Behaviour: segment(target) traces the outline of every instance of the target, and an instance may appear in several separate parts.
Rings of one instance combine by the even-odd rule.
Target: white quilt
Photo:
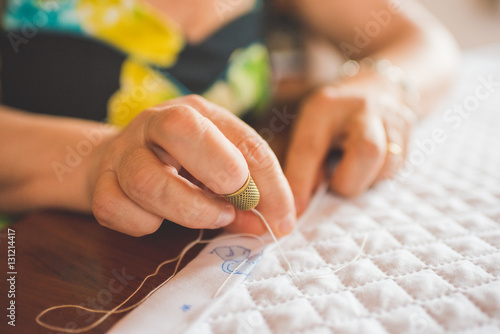
[[[313,209],[293,234],[281,240],[284,251],[298,277],[292,277],[279,251],[271,246],[263,251],[258,241],[226,241],[225,246],[211,244],[173,280],[115,326],[112,333],[163,333],[180,332],[211,334],[242,333],[467,333],[500,333],[500,47],[471,53],[464,57],[463,70],[453,93],[440,107],[440,111],[422,123],[417,130],[408,163],[394,181],[384,182],[355,200],[346,200],[331,194],[319,195]],[[229,279],[231,283],[218,299],[211,299],[215,291],[243,258],[252,259]],[[361,257],[349,264],[359,252]],[[313,275],[331,273],[320,278]],[[227,261],[228,253],[234,261]],[[246,277],[255,264],[255,269]]]

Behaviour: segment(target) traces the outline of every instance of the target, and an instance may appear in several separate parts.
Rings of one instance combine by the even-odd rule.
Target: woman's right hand
[[[214,194],[230,194],[240,189],[250,173],[260,191],[261,199],[257,208],[265,216],[274,232],[281,237],[292,231],[296,218],[293,196],[277,159],[267,144],[254,130],[228,111],[197,96],[192,95],[171,100],[142,112],[128,126],[102,146],[95,164],[88,170],[89,186],[93,213],[100,224],[129,235],[140,236],[152,233],[157,230],[164,218],[189,228],[210,229],[224,227],[234,232],[262,233],[267,230],[253,213],[237,210],[223,198]],[[187,171],[193,178],[180,176],[181,169]]]

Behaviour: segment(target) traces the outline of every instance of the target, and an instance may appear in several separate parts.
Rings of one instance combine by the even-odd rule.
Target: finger
[[[186,105],[175,105],[166,107],[161,107],[160,112],[156,112],[149,118],[145,128],[145,140],[152,145],[160,146],[194,177],[214,192],[218,194],[227,194],[235,192],[241,188],[248,178],[249,171],[245,159],[241,153],[222,133],[209,119],[190,106]]]
[[[246,161],[251,174],[260,192],[261,200],[257,208],[265,217],[276,235],[281,236],[288,234],[292,231],[296,220],[296,214],[291,191],[288,183],[283,173],[276,157],[265,140],[260,137],[258,133],[230,112],[216,105],[195,97],[191,97],[190,104],[204,116],[210,119],[224,135],[241,153]],[[236,219],[230,228],[240,232],[253,231],[263,231],[261,222],[253,213],[238,211]]]
[[[179,175],[177,170],[172,166],[164,165],[148,148],[137,148],[132,154],[123,156],[120,162],[115,166],[119,184],[125,194],[142,208],[155,215],[162,217],[189,228],[219,228],[232,222],[235,217],[234,208],[221,198],[212,196]]]
[[[375,181],[376,182],[393,177],[396,173],[402,166],[404,163],[406,152],[406,144],[405,135],[398,129],[384,122],[384,128],[386,133],[387,141],[387,152],[385,160],[383,165]]]
[[[383,115],[384,115],[383,121],[387,139],[387,154],[386,159],[381,171],[377,177],[376,182],[385,179],[393,177],[397,172],[405,163],[412,125],[416,122],[416,117],[414,112],[407,107],[401,104],[395,103],[394,100],[384,100],[382,101],[386,111]]]
[[[141,236],[153,233],[158,229],[164,219],[145,210],[128,198],[119,187],[115,173],[111,171],[106,171],[100,177],[96,185],[93,199],[92,208],[95,217],[100,224],[117,231],[133,236]]]
[[[332,189],[342,195],[350,197],[358,195],[370,187],[376,178],[385,161],[387,147],[386,138],[384,127],[381,119],[373,113],[362,110],[351,117],[345,129],[346,138],[343,144],[343,156],[332,175],[331,184]]]
[[[292,135],[292,139],[288,151],[285,166],[285,174],[290,184],[293,193],[298,214],[302,214],[310,200],[314,185],[314,181],[318,178],[318,174],[330,147],[331,139],[331,132],[323,116],[315,117],[299,118],[295,130]],[[320,118],[324,122],[317,122]]]
[[[323,166],[324,161],[328,153],[333,138],[338,137],[340,130],[341,122],[336,120],[338,116],[330,100],[328,103],[313,100],[304,106],[298,118],[296,126],[292,135],[292,139],[288,151],[285,166],[285,174],[290,184],[295,200],[297,210],[299,214],[303,213],[309,201],[315,185]]]

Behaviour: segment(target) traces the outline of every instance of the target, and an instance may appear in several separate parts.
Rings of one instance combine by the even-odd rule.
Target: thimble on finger
[[[223,195],[223,197],[231,203],[238,209],[247,211],[252,209],[256,207],[259,203],[260,197],[259,191],[255,183],[250,175],[249,175],[245,183],[242,188],[235,192],[231,194]]]

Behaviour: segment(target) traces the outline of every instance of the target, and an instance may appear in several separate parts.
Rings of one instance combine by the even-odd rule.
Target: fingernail
[[[295,216],[291,213],[286,216],[286,218],[280,223],[279,228],[280,232],[282,235],[286,235],[290,234],[293,230],[295,225]]]
[[[233,222],[235,218],[235,210],[233,206],[231,205],[226,205],[219,215],[216,221],[213,226],[213,228],[219,228],[227,225]]]

